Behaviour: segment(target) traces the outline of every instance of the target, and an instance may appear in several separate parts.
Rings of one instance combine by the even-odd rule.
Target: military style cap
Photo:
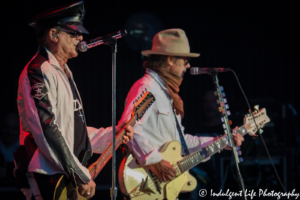
[[[47,28],[53,27],[54,26],[60,26],[64,29],[66,29],[70,31],[77,31],[81,33],[89,34],[89,33],[83,26],[83,19],[85,14],[84,3],[83,1],[79,1],[81,2],[74,3],[70,5],[60,7],[47,10],[40,14],[36,16],[31,20],[27,23],[31,26],[35,28],[37,32],[39,32]]]

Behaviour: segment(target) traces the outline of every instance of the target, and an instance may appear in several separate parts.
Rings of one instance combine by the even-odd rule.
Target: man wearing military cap
[[[35,17],[28,24],[35,28],[37,33],[37,38],[40,46],[37,53],[26,66],[20,75],[17,102],[21,124],[20,141],[20,145],[24,145],[30,158],[28,167],[28,171],[33,173],[39,189],[39,191],[31,187],[34,195],[40,193],[43,199],[48,199],[53,196],[47,192],[53,174],[65,174],[73,182],[74,186],[78,185],[80,195],[90,198],[95,194],[95,184],[91,177],[85,164],[92,154],[92,152],[98,153],[102,153],[112,141],[112,127],[98,129],[86,126],[86,123],[82,106],[82,102],[71,72],[67,64],[68,59],[78,56],[77,49],[78,43],[83,40],[82,34],[89,34],[83,25],[83,20],[85,12],[83,0],[70,5],[57,8],[46,11]],[[126,127],[128,133],[124,138],[125,143],[132,138],[133,131],[132,127]],[[22,189],[29,200],[32,197],[30,189]],[[124,121],[116,130],[120,130],[125,123]]]
[[[184,134],[184,128],[181,124],[181,120],[184,116],[183,102],[178,94],[181,83],[183,79],[183,75],[190,66],[189,62],[190,58],[201,55],[197,53],[190,53],[190,49],[187,37],[184,31],[180,29],[168,29],[160,32],[155,35],[153,39],[152,50],[147,50],[140,52],[148,58],[144,63],[144,67],[146,71],[145,75],[133,85],[129,92],[125,101],[125,108],[120,123],[130,117],[130,111],[133,107],[133,102],[137,99],[139,94],[146,89],[154,95],[156,100],[147,111],[142,118],[133,126],[135,133],[132,140],[127,143],[128,147],[134,155],[140,165],[145,166],[150,166],[152,171],[156,173],[158,177],[164,181],[170,181],[175,177],[176,171],[169,162],[163,159],[159,152],[163,145],[168,142],[175,140],[181,143],[183,148],[188,149],[184,154],[193,153],[210,144],[214,141],[214,137],[199,137],[188,134]],[[234,136],[235,145],[239,146],[244,139],[240,134]]]

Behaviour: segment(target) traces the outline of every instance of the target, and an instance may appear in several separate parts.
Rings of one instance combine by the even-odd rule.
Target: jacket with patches
[[[63,173],[69,177],[75,182],[74,177],[74,172],[86,183],[90,182],[91,177],[88,170],[78,159],[74,154],[74,113],[73,96],[70,84],[68,78],[62,70],[53,54],[44,47],[40,47],[38,52],[26,66],[20,75],[17,102],[21,124],[20,139],[20,145],[24,145],[25,138],[31,133],[37,146],[28,167],[28,171],[51,175],[58,173]],[[87,127],[88,136],[86,144],[87,157],[92,156],[92,148],[94,153],[102,153],[112,141],[112,127],[99,129]],[[65,67],[68,71],[73,82],[72,74],[67,65]],[[82,104],[80,96],[76,87],[76,89],[81,105]]]

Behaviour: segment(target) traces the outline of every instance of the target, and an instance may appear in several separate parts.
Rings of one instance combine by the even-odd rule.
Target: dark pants
[[[56,184],[56,176],[60,176],[63,174],[50,175],[46,175],[38,173],[33,173],[38,186],[42,197],[43,197],[43,200],[53,200],[54,191]],[[32,200],[35,200],[34,196],[33,198],[32,196]]]

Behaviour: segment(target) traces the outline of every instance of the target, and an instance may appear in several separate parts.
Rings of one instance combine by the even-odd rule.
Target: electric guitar
[[[229,143],[227,134],[206,147],[198,151],[183,157],[181,155],[181,144],[177,141],[166,142],[160,151],[160,154],[164,160],[168,161],[176,170],[176,176],[173,180],[165,182],[161,182],[154,173],[150,170],[150,166],[140,166],[134,157],[130,154],[127,158],[122,161],[119,171],[119,182],[122,193],[128,196],[133,200],[158,199],[172,200],[177,198],[180,192],[189,192],[195,189],[197,185],[197,180],[187,171],[207,159],[211,156],[225,148]],[[259,111],[256,111],[253,115],[256,121],[254,122],[251,116],[244,118],[244,125],[233,131],[233,133],[239,133],[244,136],[248,133],[249,135],[254,136],[257,129],[255,122],[260,130],[270,120],[266,114],[266,110],[264,108]]]
[[[125,129],[128,125],[133,126],[138,120],[142,118],[147,109],[152,105],[155,100],[154,96],[149,92],[145,90],[142,93],[139,98],[134,101],[135,106],[131,114],[131,118],[126,124],[122,130],[120,131],[116,137],[116,149],[122,144],[123,138],[126,132]],[[55,185],[54,191],[53,200],[77,200],[77,196],[79,200],[87,200],[87,198],[82,196],[78,194],[77,188],[74,188],[72,183],[68,179],[65,175],[61,175],[57,178],[57,182]],[[106,164],[112,156],[113,148],[113,144],[111,143],[104,152],[99,158],[96,162],[89,166],[89,171],[93,180],[96,178]]]

